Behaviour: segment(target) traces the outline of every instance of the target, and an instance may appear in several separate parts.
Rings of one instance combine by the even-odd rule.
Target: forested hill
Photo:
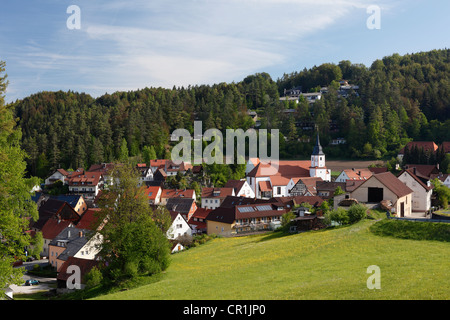
[[[322,144],[328,156],[381,158],[393,156],[407,141],[416,140],[450,141],[450,63],[450,49],[444,49],[401,56],[397,54],[374,61],[370,67],[345,61],[335,64],[326,64],[285,75],[280,79],[274,80],[266,73],[250,75],[238,83],[225,83],[167,89],[159,88],[147,88],[135,91],[106,94],[96,99],[84,93],[68,92],[41,92],[13,103],[23,131],[23,146],[29,156],[28,162],[30,174],[44,177],[52,170],[59,167],[66,168],[89,167],[92,163],[107,162],[131,156],[139,157],[151,148],[159,158],[168,156],[170,133],[177,128],[186,128],[193,132],[194,119],[203,121],[203,130],[210,128],[241,128],[245,130],[255,125],[254,120],[248,115],[248,111],[256,111],[261,128],[279,128],[282,134],[280,152],[281,158],[300,158],[309,157],[313,142],[304,142],[314,135],[314,130],[305,130],[304,122],[317,125],[320,131]],[[328,86],[328,93],[310,106],[303,98],[298,103],[279,100],[286,90],[302,86],[302,92],[314,92],[324,86]],[[352,94],[345,98],[339,97],[337,89],[342,78],[359,87],[358,95]],[[339,146],[331,146],[330,140],[343,137],[347,143]]]

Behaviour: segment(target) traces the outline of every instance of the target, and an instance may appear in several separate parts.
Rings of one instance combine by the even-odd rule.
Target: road
[[[17,285],[12,285],[9,287],[13,290],[13,294],[28,294],[35,293],[41,291],[47,291],[56,288],[56,278],[48,278],[25,274],[22,279],[23,279],[23,284],[19,286]],[[24,262],[22,266],[27,270],[32,269],[35,264],[39,264],[39,265],[43,266],[48,264],[48,260],[36,260],[31,262]],[[35,279],[41,282],[37,285],[31,286],[25,286],[24,284],[27,279]]]

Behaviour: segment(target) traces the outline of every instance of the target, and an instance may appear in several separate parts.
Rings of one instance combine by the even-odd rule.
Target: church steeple
[[[326,168],[325,163],[325,155],[322,149],[320,142],[319,136],[319,132],[317,130],[317,134],[316,143],[313,149],[313,151],[311,157],[310,176],[313,177],[319,177],[323,179],[325,181],[330,181],[331,179],[331,172]]]
[[[312,155],[324,155],[323,151],[322,150],[322,146],[320,144],[319,136],[319,132],[317,132],[316,144],[315,145],[313,149]]]

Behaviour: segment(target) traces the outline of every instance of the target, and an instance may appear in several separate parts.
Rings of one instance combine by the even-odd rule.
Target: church
[[[249,159],[246,169],[246,179],[255,194],[256,198],[265,198],[285,196],[289,196],[289,185],[297,181],[302,178],[316,178],[323,181],[331,181],[331,170],[326,168],[325,155],[320,144],[319,134],[317,134],[316,142],[311,155],[311,160],[280,160],[278,163],[278,168],[269,163],[263,163],[256,159]]]

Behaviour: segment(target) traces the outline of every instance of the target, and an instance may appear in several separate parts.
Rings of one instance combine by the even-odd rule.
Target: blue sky
[[[120,0],[96,1],[78,0],[22,0],[3,2],[0,14],[0,60],[5,61],[9,83],[5,101],[10,102],[40,91],[70,90],[88,93],[95,97],[120,90],[134,90],[146,87],[167,87],[240,81],[250,74],[267,71],[275,81],[284,74],[329,62],[334,63],[345,60],[370,66],[374,60],[395,53],[403,54],[449,47],[450,14],[450,1],[392,0],[181,0],[124,1]],[[380,7],[380,29],[368,29],[366,23],[371,14],[366,11],[371,4]],[[80,8],[80,28],[71,30],[66,25],[71,15],[66,9],[73,4]]]

